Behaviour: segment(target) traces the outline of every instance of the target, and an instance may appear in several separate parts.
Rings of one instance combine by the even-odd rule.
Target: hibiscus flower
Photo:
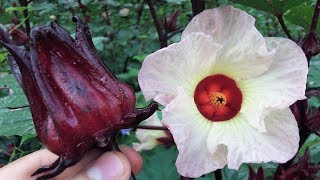
[[[174,145],[174,142],[171,134],[169,131],[159,130],[141,129],[137,129],[136,132],[136,136],[140,143],[133,143],[133,148],[137,151],[150,150],[157,146],[163,144],[161,145],[169,146]],[[163,127],[163,125],[157,115],[157,113],[155,113],[146,120],[144,122],[146,123],[143,125],[154,126]]]
[[[298,149],[299,136],[297,123],[289,107],[294,102],[305,98],[306,79],[308,70],[306,57],[300,47],[293,41],[283,38],[264,38],[254,26],[255,19],[244,11],[228,6],[205,11],[194,17],[183,32],[181,41],[159,50],[146,57],[138,77],[143,94],[147,100],[154,99],[164,106],[162,122],[169,128],[179,151],[176,163],[179,174],[188,177],[197,177],[223,167],[227,165],[230,169],[238,169],[242,163],[260,163],[272,161],[279,163],[284,163],[294,157]]]

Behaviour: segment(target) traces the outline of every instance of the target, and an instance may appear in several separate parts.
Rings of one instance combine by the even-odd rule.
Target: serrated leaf
[[[162,180],[175,180],[179,179],[180,175],[178,174],[175,166],[175,162],[177,157],[178,152],[176,148],[175,147],[167,148],[163,146],[158,146],[153,149],[149,151],[146,151],[142,152],[142,156],[144,160],[144,165],[142,170],[137,177],[137,179],[143,179]]]
[[[246,6],[252,7],[256,9],[271,13],[272,14],[276,15],[277,14],[282,14],[286,12],[286,11],[307,1],[308,0],[229,0],[232,2]]]
[[[304,28],[306,32],[308,32],[311,26],[311,24],[313,16],[314,11],[314,7],[306,5],[301,5],[291,9],[284,15],[285,19],[289,21],[294,24],[295,24]],[[318,21],[317,30],[317,31],[320,35],[320,21]]]

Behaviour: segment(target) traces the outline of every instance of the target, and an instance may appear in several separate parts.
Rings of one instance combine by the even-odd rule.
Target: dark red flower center
[[[214,121],[224,121],[229,120],[238,114],[241,108],[242,100],[242,94],[235,81],[224,75],[219,74],[215,75],[209,76],[200,81],[195,90],[194,96],[194,100],[196,104],[198,109],[203,116],[209,120]]]

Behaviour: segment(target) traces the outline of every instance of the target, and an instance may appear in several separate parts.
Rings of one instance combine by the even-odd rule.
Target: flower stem
[[[152,0],[146,0],[147,3],[149,7],[154,23],[155,24],[158,35],[159,40],[161,48],[166,47],[168,45],[167,42],[167,37],[165,32],[164,34],[163,27],[162,28],[161,24],[159,20],[155,9],[154,4]]]
[[[283,19],[283,13],[279,13],[271,2],[267,0],[264,1],[272,8],[272,9],[274,13],[274,14],[278,20],[281,26],[288,38],[294,41],[293,37],[291,36],[290,32],[286,26]]]
[[[281,26],[288,38],[294,41],[293,37],[291,36],[290,32],[286,26],[284,22],[282,14],[280,15],[278,15],[276,16]]]
[[[310,32],[315,32],[317,27],[318,17],[319,19],[320,5],[320,0],[317,0],[317,1],[314,12],[312,22],[310,29]]]
[[[180,176],[180,180],[192,180],[193,178],[186,177],[182,176]]]
[[[218,180],[222,180],[223,178],[222,179],[222,174],[221,169],[216,169],[218,170],[214,171],[215,179]]]
[[[184,29],[179,29],[177,30],[176,30],[170,33],[170,35],[168,35],[167,39],[171,39],[173,37],[177,34],[183,32]]]
[[[204,10],[205,10],[205,0],[191,0],[192,6],[193,17],[200,13]]]
[[[157,126],[145,125],[139,125],[134,128],[140,129],[155,130],[161,130],[168,131],[169,129],[165,127],[161,126]]]
[[[28,5],[31,1],[24,0],[20,0],[20,4],[21,6],[25,6],[26,8],[23,12],[23,13],[25,20],[26,21],[24,21],[27,34],[29,37],[31,29],[30,24],[28,9],[27,10]]]

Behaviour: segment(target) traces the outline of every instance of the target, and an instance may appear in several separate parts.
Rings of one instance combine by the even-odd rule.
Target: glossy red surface
[[[0,42],[11,52],[8,59],[14,74],[25,93],[29,102],[35,127],[38,135],[43,144],[52,152],[68,160],[77,161],[83,156],[85,152],[93,148],[98,144],[107,145],[110,136],[114,134],[123,128],[129,128],[139,123],[154,113],[157,109],[157,104],[153,103],[145,109],[135,109],[135,94],[132,88],[117,79],[102,62],[93,44],[88,27],[78,18],[73,18],[77,25],[76,36],[74,40],[67,31],[54,22],[47,26],[36,27],[31,30],[30,37],[30,51],[18,47],[9,43]]]

